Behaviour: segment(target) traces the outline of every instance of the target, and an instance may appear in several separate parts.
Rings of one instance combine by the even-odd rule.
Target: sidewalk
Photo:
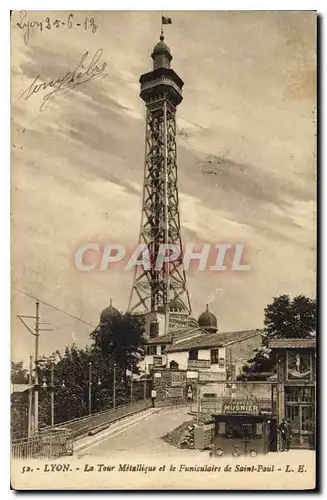
[[[149,408],[139,413],[130,416],[113,423],[106,429],[93,436],[87,436],[76,441],[74,445],[74,455],[75,455],[84,450],[110,438],[121,432],[126,429],[132,424],[136,423],[147,418],[151,417],[153,415],[163,410],[160,408]]]

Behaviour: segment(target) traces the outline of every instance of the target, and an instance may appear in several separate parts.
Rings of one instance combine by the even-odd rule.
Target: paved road
[[[179,454],[183,451],[190,451],[188,450],[181,450],[165,442],[162,438],[166,433],[174,429],[183,422],[193,419],[188,413],[188,408],[179,408],[177,409],[164,409],[154,413],[145,412],[123,421],[108,430],[109,432],[98,435],[97,439],[104,439],[98,443],[90,446],[76,453],[80,456],[109,456],[118,452],[143,453],[157,455],[162,453],[166,456]]]

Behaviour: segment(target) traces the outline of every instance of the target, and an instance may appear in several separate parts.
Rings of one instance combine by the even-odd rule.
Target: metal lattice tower
[[[129,307],[130,312],[147,312],[161,309],[167,312],[171,309],[178,310],[184,313],[191,314],[191,308],[182,256],[177,176],[176,137],[176,108],[182,100],[182,93],[183,81],[170,67],[172,56],[170,50],[165,43],[163,33],[161,33],[160,40],[155,47],[151,56],[153,60],[153,70],[140,76],[141,91],[140,96],[146,104],[145,170],[144,175],[142,218],[139,243],[147,246],[152,264],[156,262],[160,244],[174,244],[180,248],[181,255],[177,260],[164,264],[160,270],[156,270],[153,264],[149,270],[139,265],[135,269],[134,281],[130,296]]]

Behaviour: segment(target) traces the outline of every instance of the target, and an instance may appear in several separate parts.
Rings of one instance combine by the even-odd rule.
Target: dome
[[[217,332],[218,328],[217,323],[217,319],[215,315],[211,312],[209,311],[208,304],[206,310],[206,311],[201,314],[198,319],[199,326],[205,330],[210,333],[213,333]]]
[[[110,305],[104,309],[101,313],[100,318],[100,323],[105,323],[110,321],[114,318],[120,315],[120,313],[116,308],[112,306],[112,301],[110,298]]]
[[[168,54],[171,54],[170,48],[167,46],[163,39],[163,37],[160,37],[160,40],[155,46],[152,53],[152,56],[165,52],[168,52]]]
[[[153,60],[153,66],[154,70],[161,68],[164,68],[169,69],[170,67],[170,63],[172,59],[171,51],[164,41],[164,37],[161,33],[160,40],[155,46],[151,55],[151,56]]]

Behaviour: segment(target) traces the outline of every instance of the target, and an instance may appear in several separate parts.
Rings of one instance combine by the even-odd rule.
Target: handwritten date
[[[70,13],[67,18],[63,19],[51,19],[50,17],[46,17],[42,20],[29,20],[28,15],[26,11],[20,11],[20,21],[15,24],[22,30],[25,44],[27,44],[28,40],[29,40],[33,30],[35,28],[41,32],[45,30],[57,29],[63,26],[69,29],[72,29],[76,27],[95,33],[99,27],[95,22],[95,20],[92,16],[91,18],[86,17],[82,23],[75,21],[74,14]]]

